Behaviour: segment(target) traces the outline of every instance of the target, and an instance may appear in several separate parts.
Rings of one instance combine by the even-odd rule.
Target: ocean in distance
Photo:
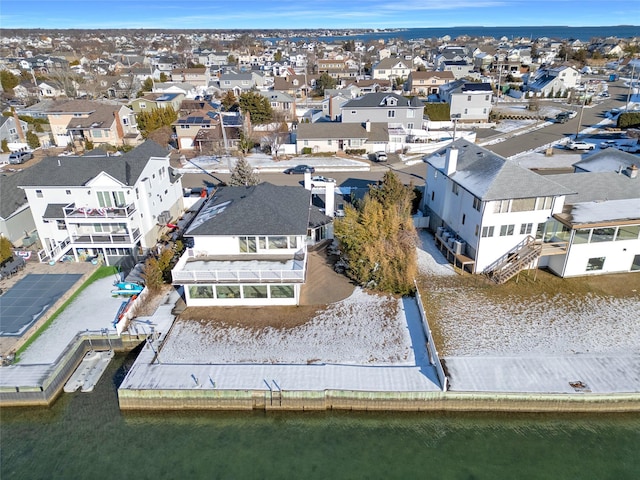
[[[427,413],[327,411],[323,412],[120,412],[117,401],[116,390],[135,356],[117,355],[92,393],[63,394],[51,408],[3,408],[1,414],[0,478],[13,480],[64,479],[235,479],[323,479],[551,480],[637,480],[640,475],[640,417],[636,414],[606,415]]]
[[[351,35],[318,37],[302,36],[292,36],[289,40],[298,41],[312,40],[318,38],[327,42],[357,39],[367,41],[381,39],[398,39],[409,40],[433,38],[440,38],[448,34],[452,39],[465,35],[476,37],[482,36],[487,37],[499,38],[506,37],[510,39],[520,37],[530,38],[534,40],[538,38],[563,39],[575,39],[586,42],[594,38],[610,37],[625,38],[640,36],[640,26],[625,25],[617,26],[578,27],[560,26],[517,26],[495,27],[473,26],[462,27],[416,28],[391,31],[368,32],[364,33],[355,32]]]

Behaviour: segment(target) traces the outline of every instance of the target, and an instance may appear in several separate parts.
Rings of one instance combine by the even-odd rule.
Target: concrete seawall
[[[125,352],[130,351],[140,344],[145,338],[130,335],[120,336],[113,335],[107,336],[91,332],[78,334],[65,351],[53,365],[24,365],[18,364],[1,368],[2,379],[0,386],[0,407],[27,406],[50,406],[62,392],[65,384],[82,361],[88,351],[95,350],[113,350],[117,352]]]
[[[373,411],[468,411],[541,412],[633,412],[640,411],[640,394],[587,395],[521,394],[438,392],[363,392],[330,390],[326,391],[293,391],[271,392],[267,391],[189,390],[118,390],[118,396],[121,410],[246,410],[287,411],[336,410]]]

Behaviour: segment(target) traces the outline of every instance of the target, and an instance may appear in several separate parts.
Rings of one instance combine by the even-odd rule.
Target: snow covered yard
[[[515,356],[531,354],[548,355],[583,353],[614,354],[627,353],[640,354],[640,301],[630,298],[622,299],[593,294],[578,296],[564,294],[550,295],[544,294],[524,300],[520,297],[512,297],[499,302],[478,292],[455,289],[446,294],[448,301],[441,303],[437,320],[430,319],[431,327],[440,331],[442,340],[439,350],[443,356],[483,356],[510,355]]]
[[[358,365],[417,365],[410,331],[416,320],[405,316],[402,299],[370,294],[359,288],[345,300],[332,304],[305,323],[291,328],[232,326],[227,325],[209,324],[205,321],[189,320],[177,320],[170,334],[159,352],[164,363],[248,364],[253,363],[284,364],[303,364],[324,363]]]

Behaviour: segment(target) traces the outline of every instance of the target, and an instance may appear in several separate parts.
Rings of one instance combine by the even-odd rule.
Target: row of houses
[[[266,183],[248,187],[221,187],[195,203],[186,204],[179,176],[171,168],[166,150],[149,140],[133,150],[117,158],[93,151],[83,156],[45,158],[38,167],[0,178],[2,235],[8,238],[32,226],[41,245],[39,261],[85,261],[99,259],[110,265],[136,260],[154,248],[171,222],[179,224],[186,249],[172,270],[173,285],[183,287],[187,305],[296,305],[299,301],[301,288],[313,272],[309,271],[309,247],[332,238],[333,219],[312,203],[313,195],[324,195],[329,204],[335,193],[333,183],[305,181],[305,187],[278,186]],[[447,147],[425,157],[425,185],[421,209],[441,249],[452,261],[471,272],[485,274],[502,283],[524,269],[544,267],[562,277],[622,272],[640,272],[640,185],[636,156],[613,149],[603,150],[576,163],[574,173],[540,176],[462,138]]]

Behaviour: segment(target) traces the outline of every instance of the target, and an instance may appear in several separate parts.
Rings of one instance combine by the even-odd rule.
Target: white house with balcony
[[[540,242],[536,242],[537,232],[544,231],[545,225],[554,214],[562,211],[565,195],[573,193],[569,188],[512,163],[492,152],[463,139],[458,139],[449,147],[437,151],[424,159],[427,164],[423,202],[423,211],[430,219],[430,229],[436,233],[436,242],[452,262],[475,273],[491,273],[500,272],[511,264],[517,265],[517,269],[508,268],[510,274],[531,265],[541,257],[566,251],[566,245],[549,233],[544,250]],[[532,258],[527,258],[528,249],[535,250]]]
[[[474,272],[487,274],[499,283],[506,281],[524,268],[545,267],[562,277],[608,273],[640,271],[640,180],[638,176],[637,157],[610,148],[575,164],[578,173],[542,176],[521,167],[481,147],[462,139],[454,142],[451,148],[443,149],[424,159],[427,164],[423,209],[430,219],[430,228],[435,232],[436,242],[451,261]]]
[[[566,186],[577,193],[567,196],[562,211],[553,216],[560,228],[554,229],[563,232],[568,244],[567,254],[550,258],[547,265],[550,270],[562,277],[627,272],[640,272],[640,178],[637,173],[640,162],[637,156],[611,148],[588,156],[574,165],[576,173],[554,175],[549,178]]]
[[[173,284],[184,286],[186,306],[221,306],[298,305],[300,298],[300,291],[307,278],[307,244],[321,239],[331,220],[311,204],[311,192],[300,187],[288,186],[277,186],[267,183],[246,187],[222,187],[211,196],[184,233],[186,250],[171,272]]]
[[[42,247],[39,256],[41,261],[56,261],[60,260],[83,261],[100,258],[108,265],[116,264],[126,258],[136,258],[147,249],[153,247],[166,230],[166,224],[179,217],[183,210],[183,192],[180,178],[170,166],[168,152],[154,141],[147,141],[136,148],[120,156],[110,156],[103,152],[86,154],[82,156],[50,157],[44,159],[23,178],[18,186],[24,190]]]

